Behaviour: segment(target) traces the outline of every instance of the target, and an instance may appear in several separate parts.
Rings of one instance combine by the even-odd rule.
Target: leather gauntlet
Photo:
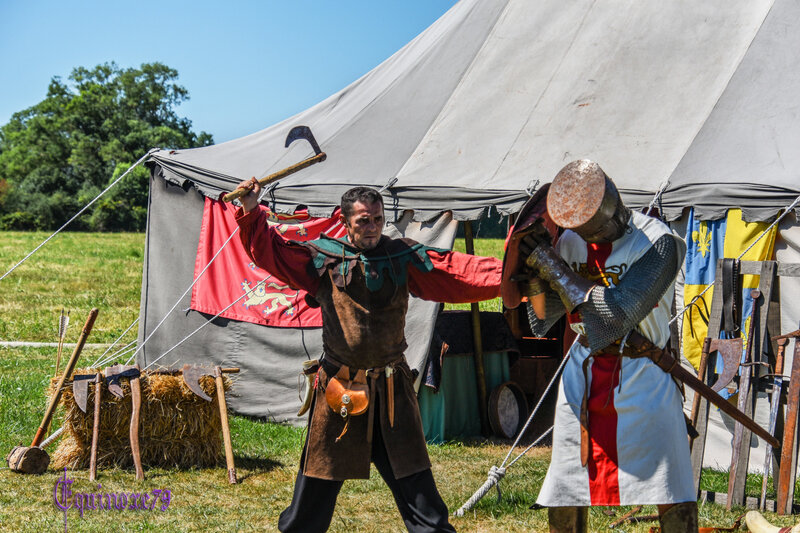
[[[548,282],[550,286],[558,295],[565,306],[567,311],[571,313],[579,305],[586,301],[590,292],[594,288],[595,284],[581,277],[570,268],[567,264],[555,251],[552,247],[546,244],[539,244],[529,255],[525,261],[526,265],[538,272],[538,277]]]

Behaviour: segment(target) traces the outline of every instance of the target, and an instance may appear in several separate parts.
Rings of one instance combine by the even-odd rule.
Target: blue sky
[[[211,132],[218,143],[257,131],[307,108],[352,82],[407,43],[455,4],[456,0],[334,0],[192,1],[104,1],[0,0],[0,125],[5,124],[13,114],[42,100],[53,75],[66,79],[75,66],[91,67],[112,60],[123,68],[157,60],[179,71],[179,83],[188,89],[191,99],[177,108],[178,114],[192,119],[194,130]]]

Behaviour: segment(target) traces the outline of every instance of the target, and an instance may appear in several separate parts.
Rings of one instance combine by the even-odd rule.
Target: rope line
[[[201,325],[171,348],[147,365],[141,370],[145,370],[153,365],[159,360],[168,354],[182,344],[191,337],[238,302],[247,296],[249,296],[259,285],[267,280],[271,276],[268,274],[253,287],[253,288],[246,292],[211,318]]]
[[[553,425],[516,457],[507,465],[505,465],[535,416],[547,395],[557,380],[566,363],[569,358],[567,354],[563,359],[541,396],[537,404],[528,418],[523,428],[519,431],[514,443],[510,448],[508,453],[500,466],[492,466],[489,471],[486,482],[454,513],[454,516],[461,517],[489,492],[493,486],[497,486],[498,496],[498,502],[502,496],[500,491],[499,482],[505,475],[508,468],[509,468],[531,449],[535,446],[553,430]]]
[[[135,319],[125,331],[112,343],[104,353],[99,356],[95,362],[90,365],[91,367],[95,367],[101,364],[101,362],[108,352],[112,350],[112,349],[125,335],[139,320],[138,315]]]
[[[537,404],[523,427],[517,435],[516,439],[502,463],[500,467],[505,467],[507,462],[513,451],[516,447],[542,404],[547,395],[557,380],[569,357],[568,353],[563,359],[550,381],[547,387],[541,396]],[[521,456],[526,452],[522,452]]]
[[[115,180],[92,200],[87,204],[71,218],[27,255],[4,274],[0,278],[1,281],[14,271],[18,267],[28,259],[54,237],[77,218],[101,197],[155,151],[160,150],[157,148],[153,148],[144,155],[125,172],[120,177]]]
[[[800,203],[800,194],[791,204],[784,209],[783,213],[754,240],[736,259],[739,260],[751,249],[775,226],[790,212]],[[694,297],[690,303],[683,308],[683,310],[675,314],[669,322],[670,325],[685,314],[691,306],[707,292],[714,285],[712,283],[705,286],[705,287],[699,294]]]
[[[522,454],[521,454],[507,467],[502,467],[492,466],[489,471],[487,480],[459,509],[454,512],[454,516],[459,517],[463,517],[466,512],[473,508],[475,504],[487,494],[493,486],[497,486],[498,494],[498,502],[501,497],[499,482],[505,475],[507,470]],[[534,446],[552,432],[554,426],[552,426],[530,445],[526,451]]]
[[[650,203],[647,210],[645,214],[649,216],[656,204],[660,199],[663,193],[669,185],[669,178],[666,178],[661,184]]]
[[[134,340],[115,353],[105,359],[97,363],[98,367],[107,365],[116,359],[130,352],[135,349],[136,340]]]
[[[142,349],[149,340],[161,326],[180,303],[182,300],[200,279],[239,230],[238,225],[231,234],[203,269],[197,276],[190,285],[177,300],[175,303],[156,326],[144,340],[138,348],[125,363],[126,365],[131,363],[135,357]]]

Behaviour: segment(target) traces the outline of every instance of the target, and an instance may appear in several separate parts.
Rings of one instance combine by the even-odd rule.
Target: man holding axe
[[[580,159],[563,167],[546,191],[542,190],[524,207],[508,248],[518,253],[514,262],[507,250],[504,280],[523,282],[516,292],[528,295],[533,334],[542,335],[566,312],[569,325],[579,336],[569,349],[557,399],[551,463],[536,503],[547,507],[551,532],[574,533],[587,531],[587,506],[657,504],[662,533],[697,532],[697,511],[681,391],[664,367],[630,347],[646,345],[659,355],[669,339],[669,319],[675,279],[685,253],[685,244],[658,220],[629,210],[623,203],[613,183],[595,162]],[[554,224],[564,230],[554,247]]]
[[[240,183],[242,207],[236,214],[244,249],[254,262],[294,288],[307,291],[309,303],[322,308],[324,354],[317,373],[305,446],[291,504],[280,516],[278,527],[282,532],[323,532],[329,527],[340,487],[345,479],[368,478],[372,461],[393,494],[408,531],[454,531],[448,520],[448,511],[437,490],[431,471],[410,369],[405,360],[404,327],[409,295],[440,302],[474,302],[497,297],[500,284],[500,261],[431,248],[407,239],[392,239],[382,235],[384,220],[383,199],[377,191],[362,186],[349,190],[342,197],[340,218],[348,233],[342,240],[325,237],[305,243],[286,241],[267,224],[266,212],[257,205],[261,185],[255,180]]]

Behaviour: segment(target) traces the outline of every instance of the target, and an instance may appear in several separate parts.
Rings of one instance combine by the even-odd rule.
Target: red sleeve
[[[265,210],[261,207],[248,213],[239,207],[234,215],[240,230],[240,238],[245,251],[257,266],[267,271],[286,283],[294,289],[301,289],[315,295],[319,284],[319,277],[311,273],[308,268],[311,260],[311,253],[304,247],[284,239],[274,230],[270,227],[267,221]]]
[[[421,272],[412,266],[409,267],[409,287],[412,294],[426,300],[450,303],[469,303],[492,299],[500,296],[502,262],[498,258],[475,256],[457,252],[439,252],[429,249],[427,253],[435,268],[429,272]]]

